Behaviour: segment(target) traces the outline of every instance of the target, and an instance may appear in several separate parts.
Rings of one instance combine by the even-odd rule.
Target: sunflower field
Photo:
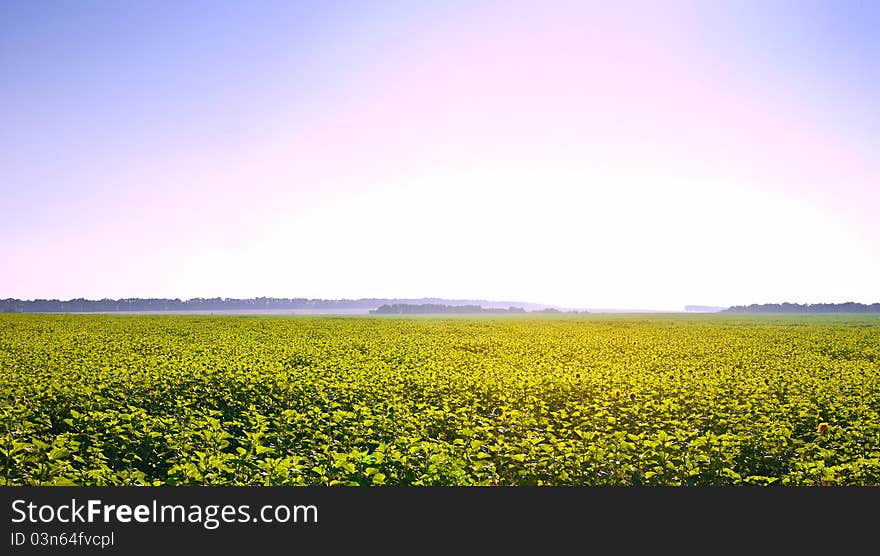
[[[873,315],[608,315],[592,314],[404,317],[378,316],[33,315],[0,315],[0,484],[13,485],[880,485],[880,317]]]

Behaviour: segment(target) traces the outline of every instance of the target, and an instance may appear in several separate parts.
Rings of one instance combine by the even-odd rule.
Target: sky
[[[724,306],[755,303],[880,302],[880,34],[880,3],[868,1],[534,2],[42,1],[2,0],[0,15],[0,298],[239,297],[431,297],[528,301],[574,308],[680,310],[687,304]]]

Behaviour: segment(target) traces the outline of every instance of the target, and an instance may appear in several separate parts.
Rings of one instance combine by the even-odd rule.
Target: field
[[[420,317],[0,315],[0,483],[7,485],[201,485],[206,484],[277,485],[880,485],[880,316],[589,315],[477,317]]]

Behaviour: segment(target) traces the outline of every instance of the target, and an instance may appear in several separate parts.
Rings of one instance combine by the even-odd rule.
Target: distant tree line
[[[95,300],[80,298],[67,300],[47,299],[22,300],[9,298],[0,300],[0,312],[9,313],[53,313],[171,311],[275,310],[374,309],[386,304],[399,304],[403,302],[444,301],[451,306],[475,306],[471,300],[443,300],[432,298],[409,300],[383,298],[333,299],[282,298],[264,297],[244,299],[214,297],[216,298],[195,298],[186,300],[161,298],[141,298],[101,299]],[[528,307],[535,304],[523,304]],[[506,308],[501,312],[507,312]],[[482,302],[488,304],[493,302]]]
[[[477,305],[456,305],[434,304],[384,304],[376,309],[369,311],[372,314],[463,314],[486,313],[526,313],[525,309],[520,307],[496,308],[487,308]]]
[[[40,299],[30,300],[8,299],[0,300],[0,312],[104,312],[127,311],[179,311],[234,310],[301,309],[342,308],[367,308],[375,307],[375,301],[365,300],[331,300],[296,298],[271,298],[265,297],[246,299],[218,298],[195,298],[186,300],[158,298],[134,298],[93,300],[80,298],[65,301],[54,299]]]
[[[777,304],[754,304],[747,306],[734,306],[727,309],[723,312],[738,313],[880,313],[880,303],[874,303],[870,305],[852,302],[840,303],[796,304],[786,302]]]

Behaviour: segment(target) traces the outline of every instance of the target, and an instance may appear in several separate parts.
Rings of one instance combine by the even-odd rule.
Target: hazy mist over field
[[[867,2],[454,2],[450,3],[250,2],[33,3],[13,1],[0,5],[0,254],[0,298],[240,297],[513,299],[569,307],[681,310],[687,303],[714,306],[770,302],[876,302],[880,275],[880,157],[880,38],[880,5]]]

